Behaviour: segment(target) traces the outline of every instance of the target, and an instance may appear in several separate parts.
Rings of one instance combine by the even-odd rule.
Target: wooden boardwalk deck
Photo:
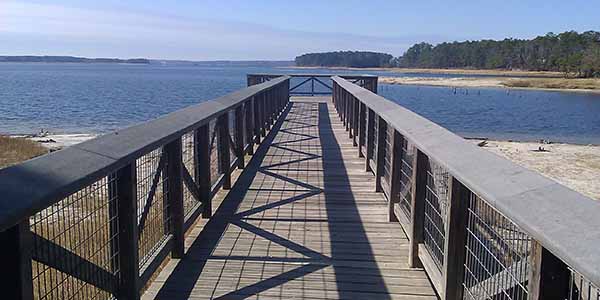
[[[293,98],[285,114],[266,138],[266,143],[258,149],[244,172],[240,174],[232,189],[223,199],[213,217],[207,223],[199,222],[188,237],[186,258],[169,262],[145,292],[143,299],[438,299],[425,273],[422,269],[410,269],[407,265],[408,242],[399,224],[387,222],[387,205],[383,195],[374,192],[374,176],[364,171],[364,160],[359,158],[328,97]]]

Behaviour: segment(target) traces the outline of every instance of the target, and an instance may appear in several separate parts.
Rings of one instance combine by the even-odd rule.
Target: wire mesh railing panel
[[[242,135],[243,145],[244,150],[246,146],[247,145],[249,144],[247,131],[248,129],[247,125],[248,119],[247,121],[248,115],[248,111],[251,109],[250,102],[245,102],[243,106],[243,113],[242,111],[243,119],[242,123],[243,125]]]
[[[101,179],[38,213],[30,218],[30,228],[33,235],[33,251],[32,274],[34,293],[34,299],[42,300],[49,299],[111,299],[111,293],[106,290],[114,290],[119,270],[118,223],[117,214],[118,204],[115,174]]]
[[[140,266],[144,266],[152,256],[160,247],[169,234],[169,212],[167,195],[168,195],[167,163],[168,164],[166,153],[160,148],[140,157],[136,161],[137,183],[137,207],[139,238],[139,252]]]
[[[393,127],[389,126],[388,127],[386,123],[385,130],[386,128],[386,134],[384,135],[385,141],[383,145],[384,146],[383,173],[383,178],[388,185],[391,186],[390,179],[391,181],[392,165],[392,154],[393,144],[392,146],[395,130]]]
[[[229,126],[229,133],[230,139],[229,137],[230,144],[229,148],[230,156],[230,166],[234,165],[235,161],[235,160],[237,156],[234,149],[235,149],[235,130],[236,122],[239,120],[236,120],[235,110],[231,110],[228,112],[229,118],[228,116]]]
[[[196,148],[195,134],[192,130],[192,132],[187,133],[182,136],[182,161],[183,167],[187,172],[193,180],[196,180],[196,165],[197,165],[195,152]],[[186,216],[190,214],[194,211],[194,208],[198,205],[198,201],[194,197],[192,193],[185,183],[183,186],[183,199],[184,215]],[[196,185],[198,184],[194,182]]]
[[[530,257],[531,249],[531,238],[516,225],[476,195],[471,193],[469,200],[466,247],[465,245],[466,256],[464,266],[464,299],[528,299],[527,279],[531,261]]]
[[[569,296],[568,300],[600,300],[600,288],[592,283],[578,272],[570,268]]]
[[[448,189],[449,173],[441,166],[430,159],[427,168],[427,181],[425,194],[423,235],[425,247],[429,252],[438,268],[441,270],[443,265],[445,248],[447,212],[448,202]]]
[[[379,127],[379,117],[375,115],[374,114],[373,121],[374,126],[373,129],[373,133],[372,137],[373,145],[373,161],[376,162],[378,161],[378,152],[377,145],[379,145],[379,133],[378,135]]]
[[[221,174],[223,173],[220,166],[219,162],[219,158],[218,143],[219,145],[218,130],[217,119],[214,119],[209,122],[209,134],[211,135],[210,140],[210,165],[211,185],[214,185],[218,181]]]
[[[373,127],[372,132],[367,132],[366,136],[367,140],[368,149],[371,149],[372,152],[367,154],[368,159],[374,160],[375,158],[375,154],[374,152],[377,133],[376,128],[377,128],[375,120],[377,120],[377,118],[374,113],[370,110],[367,113],[367,124],[373,124]]]
[[[400,206],[402,210],[409,219],[411,218],[412,184],[413,162],[416,153],[416,149],[412,143],[405,138],[402,138],[401,146],[400,165],[400,170],[399,179],[400,187],[398,191],[399,195],[398,195],[397,199],[399,199]]]

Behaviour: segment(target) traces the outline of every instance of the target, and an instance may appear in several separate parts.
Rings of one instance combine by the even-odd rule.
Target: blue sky
[[[489,38],[500,39],[505,37],[528,38],[549,32],[600,30],[600,0],[574,1],[507,0],[501,1],[383,1],[377,0],[311,1],[251,1],[203,0],[165,1],[161,0],[145,1],[139,0],[117,1],[38,0],[24,1],[0,0],[0,55],[71,55],[93,57],[141,57],[171,59],[212,60],[220,59],[245,60],[293,59],[296,55],[306,52],[341,50],[366,50],[387,52],[397,56],[414,43],[424,41],[435,43],[446,41]]]

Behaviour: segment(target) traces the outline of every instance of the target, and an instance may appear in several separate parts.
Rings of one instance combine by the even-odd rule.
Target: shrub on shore
[[[49,151],[37,143],[23,138],[16,138],[4,136],[0,136],[0,169],[44,154]]]

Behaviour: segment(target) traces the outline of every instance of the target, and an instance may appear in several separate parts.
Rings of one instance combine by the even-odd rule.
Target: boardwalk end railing
[[[555,182],[484,150],[424,118],[374,93],[340,77],[333,77],[333,102],[360,156],[365,158],[365,169],[376,175],[375,190],[383,192],[389,204],[389,219],[400,223],[410,241],[409,266],[424,268],[441,299],[600,299],[600,204]]]
[[[333,91],[333,85],[332,74],[312,74],[288,74],[285,76],[291,76],[289,93],[293,96],[308,96],[331,95]],[[378,77],[371,75],[340,75],[340,77],[371,91],[377,94],[378,84]],[[249,86],[261,83],[283,76],[278,74],[247,74],[247,84]]]
[[[146,123],[128,128],[4,169],[0,170],[0,233],[3,279],[1,283],[2,299],[139,299],[142,291],[167,257],[180,258],[184,256],[184,239],[187,231],[200,216],[208,219],[213,211],[211,201],[218,190],[231,188],[231,175],[234,170],[244,168],[244,156],[251,154],[289,102],[289,76],[282,76],[188,108]]]

